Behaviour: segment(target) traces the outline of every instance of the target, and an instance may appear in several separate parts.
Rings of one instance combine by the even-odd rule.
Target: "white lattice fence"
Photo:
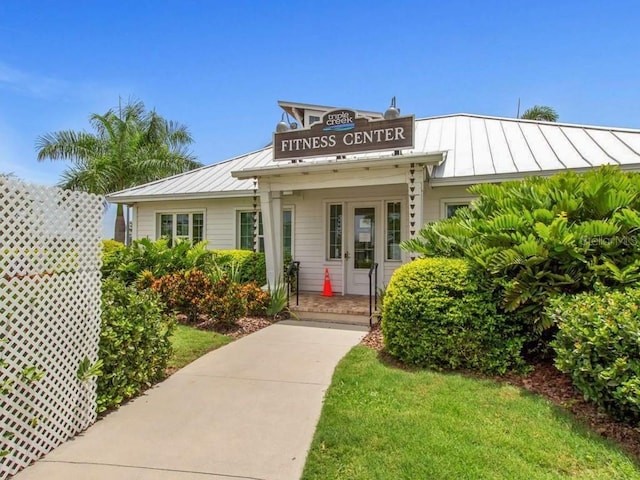
[[[80,362],[87,357],[93,364],[97,359],[100,324],[100,244],[103,209],[102,199],[94,195],[26,184],[11,178],[0,177],[0,328],[2,368],[0,386],[10,386],[10,391],[0,392],[0,450],[7,452],[0,460],[0,479],[5,479],[91,424],[95,419],[95,380],[79,381],[77,373]],[[40,372],[44,372],[44,377],[30,382]]]

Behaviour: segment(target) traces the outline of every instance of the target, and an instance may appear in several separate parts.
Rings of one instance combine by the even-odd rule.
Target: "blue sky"
[[[11,172],[28,181],[54,185],[65,165],[61,162],[37,163],[34,145],[37,135],[64,129],[87,130],[89,113],[101,113],[118,104],[118,98],[136,97],[165,117],[188,125],[196,141],[192,151],[207,165],[266,145],[280,116],[277,99],[384,111],[394,94],[403,112],[422,117],[463,112],[515,117],[519,97],[523,108],[536,104],[553,105],[563,122],[640,128],[640,2],[634,1],[406,1],[233,1],[93,1],[1,0],[0,5],[0,172]]]

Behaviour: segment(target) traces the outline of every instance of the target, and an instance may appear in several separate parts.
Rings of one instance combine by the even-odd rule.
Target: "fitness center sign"
[[[357,118],[354,110],[342,109],[326,112],[321,121],[306,129],[274,133],[274,160],[298,159],[307,157],[330,156],[373,151],[394,150],[405,148],[414,148],[414,115],[404,116],[389,120],[370,120],[366,118]]]

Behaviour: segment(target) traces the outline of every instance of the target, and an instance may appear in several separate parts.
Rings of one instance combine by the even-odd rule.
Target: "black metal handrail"
[[[369,277],[369,320],[370,328],[372,325],[372,320],[374,311],[377,311],[378,294],[377,290],[378,280],[378,263],[374,262],[371,266],[368,273]],[[373,276],[373,282],[371,281]]]
[[[296,261],[292,260],[289,265],[286,272],[287,286],[287,307],[291,306],[290,305],[290,295],[292,288],[293,283],[295,279],[296,306],[300,305],[299,304],[299,277],[300,261]]]

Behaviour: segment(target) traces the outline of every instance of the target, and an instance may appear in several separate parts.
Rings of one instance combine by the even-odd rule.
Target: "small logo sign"
[[[355,112],[351,110],[335,110],[328,113],[324,116],[323,131],[328,132],[342,132],[351,130],[355,128]]]

